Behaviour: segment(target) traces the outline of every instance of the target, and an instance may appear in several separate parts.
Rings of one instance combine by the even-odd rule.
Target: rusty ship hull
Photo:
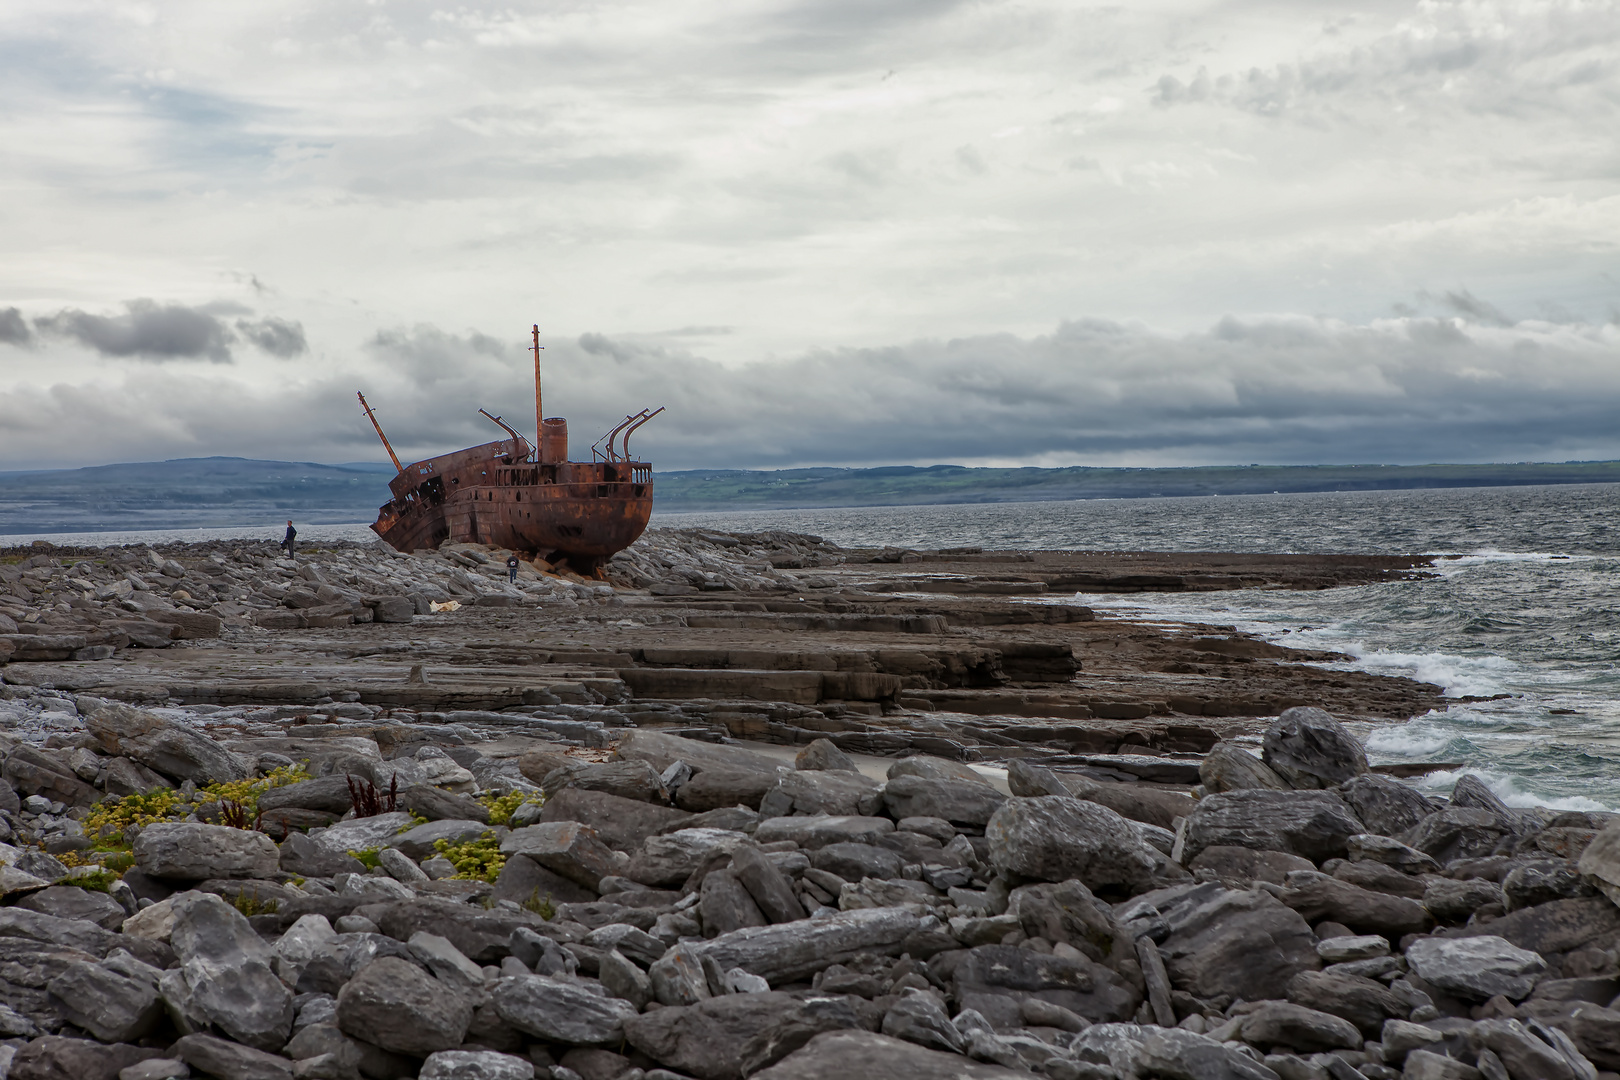
[[[592,462],[569,461],[567,421],[560,418],[541,418],[539,326],[534,326],[536,444],[532,444],[499,417],[479,410],[511,437],[402,466],[363,393],[358,400],[399,472],[389,483],[392,499],[381,507],[373,531],[394,548],[407,552],[437,548],[447,541],[475,543],[506,548],[564,564],[579,573],[593,573],[613,554],[631,545],[647,527],[653,504],[652,465],[630,457],[629,437],[664,409],[627,416],[592,448]]]
[[[381,508],[373,530],[394,548],[404,551],[435,549],[447,541],[481,543],[538,555],[554,562],[566,560],[575,570],[588,571],[635,541],[648,525],[654,497],[650,463],[632,461],[546,462],[532,460],[527,442],[515,438],[482,445],[406,465],[389,485],[395,498]]]

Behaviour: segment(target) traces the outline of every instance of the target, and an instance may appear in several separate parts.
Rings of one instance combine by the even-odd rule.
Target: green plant
[[[543,899],[538,895],[538,887],[531,892],[530,897],[524,900],[521,905],[523,909],[538,915],[547,921],[551,921],[556,916],[556,908],[549,891]]]
[[[506,863],[506,856],[500,851],[498,839],[491,830],[475,840],[454,844],[442,839],[435,842],[435,850],[450,862],[456,869],[455,879],[468,880],[477,880],[493,883],[497,880]]]
[[[249,814],[256,812],[259,795],[272,789],[309,780],[307,766],[300,764],[278,768],[260,778],[222,783],[212,783],[198,790],[197,801],[216,800],[223,805],[227,802],[237,803]]]
[[[487,794],[478,799],[489,811],[491,825],[507,825],[512,815],[518,808],[526,803],[543,804],[545,796],[520,790],[514,790],[504,795]]]
[[[351,849],[347,853],[362,863],[368,870],[377,868],[380,864],[379,854],[381,848],[368,848],[370,849],[355,850]]]
[[[279,901],[275,899],[261,900],[256,888],[251,895],[244,891],[239,891],[232,900],[232,906],[242,914],[248,917],[261,914],[273,914],[279,910]]]
[[[134,867],[136,861],[133,853],[122,851],[108,853],[101,861],[101,865],[107,870],[121,876],[123,872]]]
[[[76,887],[90,891],[106,893],[114,881],[119,880],[120,874],[105,869],[66,878],[58,884]]]

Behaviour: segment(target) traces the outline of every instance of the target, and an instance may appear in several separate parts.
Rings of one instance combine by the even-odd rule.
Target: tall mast
[[[543,435],[542,389],[540,359],[539,354],[544,347],[540,345],[538,325],[534,323],[533,330],[533,342],[535,391],[536,437],[535,445],[536,460],[539,460],[540,451]]]
[[[397,456],[383,431],[372,410],[361,392],[357,392],[357,396],[364,412],[373,424],[376,431],[398,472],[403,472],[403,468]]]

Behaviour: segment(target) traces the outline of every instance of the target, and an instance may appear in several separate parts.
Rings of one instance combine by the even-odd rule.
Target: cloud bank
[[[731,367],[678,348],[598,335],[545,343],[547,413],[568,416],[575,458],[626,413],[661,404],[669,410],[638,434],[635,450],[662,468],[962,463],[1118,464],[1448,462],[1620,457],[1613,416],[1620,411],[1620,326],[1523,322],[1508,326],[1453,317],[1411,316],[1357,324],[1297,317],[1226,319],[1193,334],[1169,334],[1102,319],[1072,321],[1036,337],[999,334],[862,349],[821,350],[778,362]],[[365,342],[356,368],[339,375],[308,370],[284,386],[254,387],[223,372],[201,379],[165,369],[118,385],[66,382],[0,400],[0,456],[24,456],[37,431],[53,431],[94,460],[158,458],[214,453],[324,461],[377,460],[382,454],[352,395],[364,388],[401,456],[422,457],[501,436],[476,411],[483,406],[523,430],[532,427],[531,360],[521,348],[485,335],[418,326],[382,329]]]
[[[538,322],[547,338],[548,399],[585,442],[642,404],[670,407],[638,437],[660,467],[909,462],[1159,463],[1620,457],[1613,414],[1614,324],[1620,317],[1620,0],[1403,0],[1081,6],[1057,0],[855,3],[848,0],[626,0],[590,5],[280,3],[271,7],[188,0],[97,6],[18,0],[0,7],[0,138],[7,147],[6,260],[0,260],[0,468],[219,453],[340,460],[378,456],[352,398],[363,387],[400,445],[424,455],[494,434],[475,409],[527,417],[526,328]]]

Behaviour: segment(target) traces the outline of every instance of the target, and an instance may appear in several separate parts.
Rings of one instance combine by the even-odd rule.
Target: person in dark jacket
[[[515,584],[517,573],[520,563],[519,556],[514,552],[509,555],[506,562],[509,578],[509,583]]]
[[[285,535],[280,546],[285,549],[286,555],[290,558],[295,557],[295,542],[297,533],[291,520],[288,520]]]

